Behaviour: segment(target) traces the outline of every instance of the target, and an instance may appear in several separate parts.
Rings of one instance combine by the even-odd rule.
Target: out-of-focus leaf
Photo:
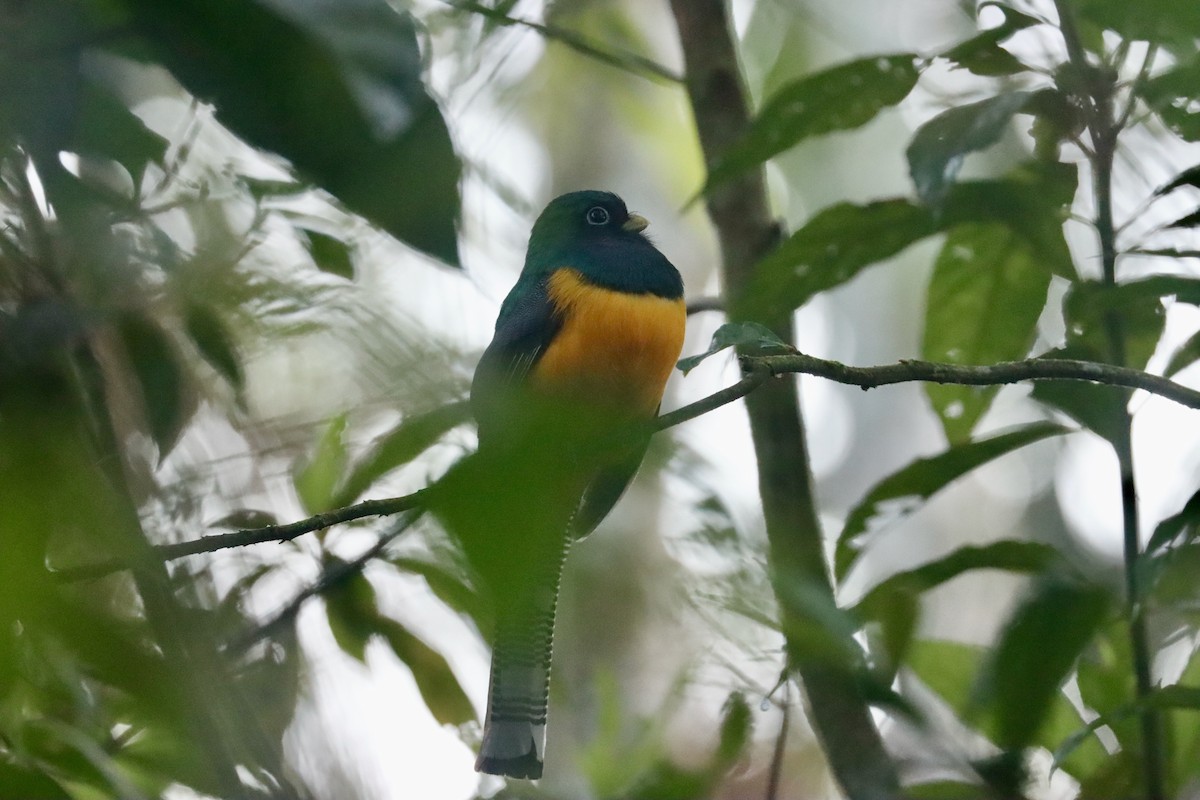
[[[1107,588],[1058,577],[1048,577],[1036,582],[1008,621],[995,647],[991,650],[973,690],[975,703],[990,710],[989,731],[997,745],[1007,750],[1018,750],[1034,741],[1077,658],[1105,620],[1112,599]]]
[[[740,692],[734,692],[729,695],[724,706],[717,749],[713,759],[713,771],[723,771],[735,764],[742,755],[753,731],[753,721],[748,703]]]
[[[1200,164],[1184,170],[1180,173],[1172,180],[1156,189],[1154,192],[1155,197],[1163,196],[1183,186],[1188,186],[1200,188]]]
[[[957,175],[967,154],[989,147],[1000,139],[1014,115],[1022,111],[1032,96],[1031,92],[1019,91],[999,95],[974,103],[953,107],[933,118],[918,129],[906,151],[910,170],[918,195],[926,204],[936,207],[940,206]]]
[[[78,154],[109,158],[119,163],[129,172],[135,186],[139,184],[146,167],[152,163],[161,163],[166,152],[167,142],[163,137],[152,131],[118,99],[101,87],[85,82],[82,87],[78,120],[72,139],[65,145]]]
[[[887,600],[867,609],[860,603],[857,610],[866,622],[876,622],[879,626],[879,636],[869,640],[874,661],[879,665],[875,671],[890,681],[904,662],[917,631],[921,608],[920,593],[916,588],[897,582],[884,591]],[[868,626],[867,631],[869,637],[872,632]]]
[[[341,200],[345,205],[403,241],[450,264],[458,264],[456,224],[461,169],[441,113],[421,82],[422,62],[412,17],[381,0],[346,0],[296,3],[285,0],[175,0],[119,0],[136,28],[157,47],[158,57],[195,96],[215,103],[218,118],[249,143],[287,157],[300,172]]]
[[[449,403],[422,414],[405,419],[391,431],[380,438],[366,454],[353,465],[331,504],[336,507],[351,504],[385,474],[410,462],[426,450],[448,431],[470,419],[471,413],[469,403],[461,401]]]
[[[918,504],[969,472],[1009,452],[1039,440],[1069,432],[1068,428],[1053,423],[1037,423],[993,435],[982,439],[953,446],[938,455],[918,459],[877,483],[848,515],[837,541],[835,556],[835,576],[838,581],[843,580],[862,551],[857,540],[880,515],[886,515],[889,523],[912,511]],[[904,508],[895,508],[899,501],[904,501]]]
[[[299,228],[314,262],[318,268],[325,272],[352,281],[355,273],[353,254],[350,245],[342,240],[321,232],[305,228]]]
[[[388,643],[399,659],[408,666],[426,705],[436,720],[443,725],[461,725],[477,719],[474,709],[444,657],[427,645],[398,622],[385,616],[377,620],[378,632]]]
[[[743,304],[749,316],[767,318],[801,306],[818,293],[846,282],[866,267],[895,255],[916,242],[937,232],[938,228],[930,211],[905,199],[888,199],[865,204],[839,203],[819,212],[771,253],[756,267],[753,281],[747,289]]]
[[[1170,772],[1175,779],[1176,786],[1186,785],[1200,776],[1200,713],[1195,713],[1195,705],[1189,709],[1181,711],[1174,711],[1168,714],[1169,740],[1172,744],[1174,769]],[[1182,687],[1200,687],[1200,651],[1192,653],[1190,661],[1179,677],[1178,685]],[[1173,793],[1178,794],[1177,788]]]
[[[183,372],[179,353],[167,334],[153,321],[142,315],[132,312],[121,315],[118,324],[119,335],[135,375],[142,398],[145,418],[152,437],[158,447],[160,459],[165,458],[174,445],[185,422],[183,387]]]
[[[1192,228],[1200,226],[1200,210],[1186,215],[1166,225],[1167,228]]]
[[[294,476],[294,484],[301,503],[308,514],[315,514],[337,507],[335,503],[335,493],[346,468],[347,456],[344,435],[347,424],[346,416],[342,414],[334,417],[325,428],[314,452]]]
[[[1086,128],[1087,117],[1076,96],[1059,87],[1036,90],[1031,96],[1024,110],[1035,117],[1029,132],[1034,141],[1034,154],[1041,163],[1058,164],[1060,146],[1063,142],[1072,140]]]
[[[905,787],[905,797],[914,800],[980,800],[988,795],[985,787],[977,783],[969,783],[957,781],[935,781],[937,782],[922,783]]]
[[[1025,357],[1036,338],[1036,322],[1044,306],[1051,275],[1038,252],[1031,247],[1029,241],[1001,224],[969,224],[951,230],[937,259],[929,285],[922,354],[926,359],[957,364],[986,364]],[[950,442],[966,440],[996,394],[997,388],[926,384],[925,390]]]
[[[1099,729],[1125,720],[1138,713],[1142,709],[1200,711],[1200,687],[1173,685],[1153,689],[1144,701],[1128,704],[1110,713],[1100,715],[1063,742],[1054,753],[1055,762],[1059,763],[1072,754],[1077,747],[1092,736]]]
[[[939,696],[962,717],[966,714],[971,695],[972,682],[985,653],[984,649],[978,646],[945,640],[920,639],[913,642],[909,650],[906,666],[922,683]]]
[[[356,573],[327,590],[322,595],[330,628],[338,645],[345,653],[365,663],[365,648],[371,636],[380,632],[380,615],[378,611],[374,589],[367,578],[360,573]],[[325,565],[326,569],[344,566],[344,562],[330,558]]]
[[[918,76],[915,53],[870,57],[850,62],[804,77],[781,88],[764,105],[753,121],[747,134],[726,152],[711,170],[703,192],[708,191],[732,177],[762,164],[770,158],[810,137],[835,131],[856,128],[871,120],[882,110],[903,100],[915,86]]]
[[[871,590],[856,606],[856,610],[864,619],[876,619],[887,613],[890,601],[899,593],[919,594],[949,581],[969,571],[990,569],[1021,573],[1036,573],[1044,571],[1059,558],[1055,549],[1049,545],[1027,541],[1002,540],[987,545],[962,547],[941,558],[889,577]]]
[[[1190,536],[1194,536],[1196,527],[1200,522],[1200,490],[1190,497],[1181,510],[1175,514],[1165,519],[1156,526],[1155,531],[1145,548],[1145,554],[1151,554],[1175,541],[1186,529],[1190,532]]]
[[[1065,297],[1063,307],[1069,347],[1084,354],[1088,360],[1111,362],[1108,329],[1111,319],[1120,318],[1124,344],[1123,363],[1133,367],[1143,367],[1153,354],[1162,335],[1165,323],[1165,312],[1162,297],[1173,296],[1181,302],[1200,303],[1200,281],[1176,276],[1155,276],[1114,286],[1092,281],[1077,281]]]
[[[1200,331],[1196,332],[1175,351],[1164,371],[1164,376],[1171,377],[1200,360]]]
[[[1197,586],[1196,576],[1200,574],[1200,545],[1191,543],[1174,546],[1151,557],[1144,557],[1138,564],[1143,568],[1140,588],[1143,594],[1148,596],[1153,605],[1183,611],[1190,605],[1194,610],[1200,595],[1200,586]]]
[[[981,32],[975,36],[941,53],[940,57],[947,59],[957,67],[964,68],[977,75],[988,77],[1009,75],[1028,70],[1027,66],[1006,49],[1000,47],[1000,43],[1020,30],[1039,24],[1039,20],[1000,3],[985,3],[980,5],[980,10],[989,5],[1000,9],[1004,16],[1004,21],[1000,25]]]
[[[1158,114],[1167,127],[1189,142],[1200,141],[1200,111],[1196,107],[1196,102],[1200,95],[1200,55],[1195,55],[1173,68],[1136,84],[1135,91],[1148,106]],[[1185,3],[1180,6],[1194,5]]]
[[[784,342],[767,327],[755,322],[724,323],[713,335],[708,350],[701,354],[684,358],[678,362],[677,367],[685,374],[709,357],[729,347],[749,348],[754,352],[771,353],[794,352],[793,348]]]
[[[1200,8],[1197,4],[1175,0],[1146,0],[1135,5],[1124,3],[1119,0],[1081,0],[1077,5],[1080,16],[1102,28],[1114,31],[1126,39],[1146,41],[1187,52],[1195,52],[1195,40],[1200,38]]]
[[[65,790],[58,782],[42,772],[0,759],[0,790],[5,796],[25,800],[73,800],[73,795]]]
[[[203,358],[226,379],[234,390],[240,394],[244,388],[245,382],[241,360],[233,340],[220,317],[208,306],[198,303],[188,303],[185,314],[185,329]]]
[[[1118,439],[1129,397],[1129,391],[1123,388],[1076,381],[1061,381],[1048,380],[1035,382],[1031,395],[1036,400],[1064,412],[1081,425],[1111,442]],[[1046,352],[1042,357],[1092,360],[1094,355],[1090,350],[1079,347],[1067,347]]]
[[[451,571],[437,564],[420,559],[404,557],[391,558],[391,562],[396,568],[422,577],[436,596],[453,610],[465,614],[475,622],[478,627],[487,630],[490,626],[490,607],[469,585]]]

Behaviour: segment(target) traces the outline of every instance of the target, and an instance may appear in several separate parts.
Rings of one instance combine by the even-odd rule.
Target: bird
[[[643,460],[665,387],[683,346],[686,315],[681,274],[643,233],[649,223],[612,192],[589,190],[567,193],[551,201],[533,224],[522,273],[500,307],[492,340],[482,354],[472,381],[470,399],[478,430],[478,449],[451,468],[440,482],[433,510],[460,542],[469,568],[480,581],[493,613],[493,645],[488,698],[476,771],[516,778],[539,779],[543,771],[553,626],[563,560],[571,543],[591,532],[616,504]]]

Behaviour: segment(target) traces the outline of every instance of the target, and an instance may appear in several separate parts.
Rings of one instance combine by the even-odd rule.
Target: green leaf
[[[1181,302],[1200,303],[1200,281],[1174,276],[1156,276],[1113,286],[1094,281],[1080,281],[1075,283],[1065,297],[1063,307],[1068,347],[1089,360],[1111,362],[1108,329],[1113,319],[1120,318],[1124,339],[1124,364],[1139,368],[1144,366],[1156,350],[1165,325],[1165,309],[1161,298],[1172,295]]]
[[[941,206],[947,192],[957,175],[967,154],[989,147],[997,142],[1006,130],[1014,115],[1022,111],[1032,96],[1032,92],[1018,91],[999,95],[974,103],[953,107],[933,118],[918,129],[906,151],[910,170],[918,195],[926,204],[935,207]]]
[[[298,228],[317,267],[324,272],[352,281],[355,273],[353,253],[350,245],[343,240],[315,230],[304,228]]]
[[[1181,172],[1172,180],[1156,189],[1153,193],[1155,197],[1161,197],[1175,190],[1184,186],[1190,186],[1196,188],[1200,188],[1200,165],[1195,165]]]
[[[1059,559],[1057,551],[1049,545],[1028,541],[1003,540],[980,546],[964,546],[939,559],[929,562],[911,570],[895,574],[874,587],[854,608],[864,619],[877,619],[888,612],[888,605],[897,594],[919,594],[949,581],[969,571],[991,569],[1019,573],[1036,573],[1044,571]]]
[[[1032,398],[1064,413],[1081,425],[1112,443],[1120,438],[1130,392],[1124,388],[1077,381],[1064,381],[1046,380],[1035,382],[1031,394]],[[1044,358],[1090,359],[1090,353],[1076,348],[1061,348],[1042,354]]]
[[[1181,52],[1195,52],[1195,40],[1200,38],[1200,5],[1181,0],[1143,0],[1135,5],[1118,0],[1080,0],[1077,4],[1078,14],[1083,18],[1102,28],[1116,32],[1126,39],[1146,41],[1177,49]]]
[[[970,701],[974,677],[986,651],[980,646],[944,640],[921,639],[912,643],[905,666],[926,686],[941,697],[960,717],[964,717]]]
[[[989,5],[1000,9],[1004,16],[1004,22],[977,35],[943,52],[938,56],[948,60],[957,67],[964,68],[977,75],[989,77],[1010,75],[1025,71],[1029,68],[1010,52],[1000,47],[1000,43],[1018,31],[1041,23],[1037,19],[997,2],[980,4],[979,11]]]
[[[911,800],[980,800],[988,795],[986,788],[982,784],[944,780],[905,786],[905,797]]]
[[[220,317],[208,306],[198,303],[189,303],[185,311],[185,330],[204,359],[226,379],[239,396],[244,389],[245,381],[241,360],[233,340]]]
[[[6,796],[26,800],[72,800],[73,795],[69,793],[56,781],[44,773],[25,766],[21,766],[0,758],[0,784]]]
[[[491,617],[491,606],[469,585],[458,575],[442,566],[422,559],[403,557],[391,558],[391,562],[397,569],[417,575],[423,578],[433,593],[450,608],[469,617],[480,628],[485,630],[490,627]]]
[[[1050,437],[1070,432],[1068,428],[1053,423],[1035,423],[974,441],[956,445],[937,455],[918,459],[877,483],[848,515],[836,544],[834,575],[839,582],[845,578],[863,550],[857,540],[873,523],[885,516],[888,522],[893,522],[917,508],[919,504],[954,481],[986,463],[1026,445]]]
[[[1200,687],[1173,685],[1153,689],[1142,701],[1128,704],[1112,712],[1100,715],[1065,740],[1054,753],[1054,760],[1057,765],[1067,758],[1084,742],[1090,739],[1096,731],[1103,727],[1117,727],[1117,723],[1127,720],[1144,709],[1200,711]]]
[[[218,119],[249,143],[288,158],[299,171],[356,212],[403,241],[450,264],[458,264],[456,225],[461,167],[439,109],[421,83],[422,59],[412,18],[381,0],[341,0],[337,3],[278,0],[116,0],[130,13],[133,24],[156,48],[159,59],[192,94],[215,105]]]
[[[399,659],[408,666],[424,701],[433,716],[440,724],[457,726],[476,720],[476,715],[473,707],[444,657],[427,645],[398,622],[385,616],[377,620],[378,632],[388,643]]]
[[[862,205],[840,203],[821,210],[755,267],[754,276],[742,302],[748,316],[768,319],[801,306],[818,293],[845,283],[866,267],[895,255],[916,242],[937,232],[938,227],[930,211],[905,199],[887,199]]]
[[[450,430],[470,419],[471,413],[469,403],[462,401],[447,404],[425,413],[406,418],[391,431],[379,439],[365,455],[354,464],[331,502],[336,507],[348,505],[356,500],[378,480],[389,472],[411,462]]]
[[[338,645],[344,652],[365,664],[365,648],[371,636],[380,632],[381,617],[378,611],[374,589],[370,582],[362,573],[358,572],[337,583],[322,594],[331,631]],[[344,566],[346,562],[330,557],[323,565],[326,571]]]
[[[922,353],[925,359],[960,364],[985,364],[1018,359],[1026,356],[1036,337],[1036,324],[1044,305],[1051,276],[1041,256],[1028,241],[1009,228],[993,223],[963,225],[950,231],[936,261],[929,286]],[[951,443],[966,440],[994,397],[998,388],[930,384],[924,387]]]
[[[1200,96],[1200,55],[1196,55],[1175,67],[1135,85],[1136,93],[1162,120],[1167,127],[1188,142],[1200,141],[1200,109],[1195,105]]]
[[[784,342],[767,327],[755,322],[724,323],[713,335],[708,350],[701,354],[684,358],[678,362],[677,368],[686,374],[712,355],[730,347],[736,347],[743,350],[749,349],[757,354],[768,353],[795,352],[791,346]]]
[[[1037,581],[1010,618],[997,643],[990,653],[973,690],[973,702],[990,710],[990,731],[994,742],[1005,750],[1016,750],[1030,745],[1049,716],[1050,709],[1080,654],[1106,619],[1112,598],[1106,588],[1055,576]]]
[[[713,759],[712,771],[719,774],[733,766],[741,757],[750,740],[753,729],[753,721],[749,706],[741,693],[734,691],[727,697],[723,710],[717,749]]]
[[[167,149],[167,140],[151,130],[128,108],[108,91],[86,81],[82,86],[78,122],[72,137],[65,147],[81,155],[108,158],[120,164],[129,172],[135,186],[139,184],[146,167],[151,163],[161,164]]]
[[[1200,331],[1197,331],[1176,349],[1164,371],[1165,377],[1171,377],[1194,364],[1200,360]]]
[[[1195,535],[1196,526],[1200,524],[1200,491],[1196,491],[1188,500],[1180,511],[1165,519],[1156,526],[1155,531],[1145,548],[1145,554],[1149,555],[1175,542],[1183,532],[1188,532],[1185,542]]]
[[[343,439],[347,424],[346,415],[334,416],[326,427],[313,453],[295,475],[293,481],[300,501],[307,513],[315,514],[335,508],[335,493],[344,473],[347,459],[346,447]]]
[[[1196,211],[1188,214],[1166,225],[1165,228],[1189,228],[1200,227],[1200,211]]]
[[[158,447],[160,460],[166,457],[174,445],[186,420],[183,390],[183,371],[177,349],[166,332],[148,317],[132,312],[121,315],[118,322],[118,331],[137,380],[143,404],[143,410],[152,438]]]
[[[712,168],[702,194],[732,177],[759,166],[774,156],[811,137],[835,131],[857,128],[871,120],[882,110],[901,102],[914,87],[918,78],[916,54],[901,54],[869,57],[846,63],[806,76],[779,89],[764,105],[752,122],[745,136],[731,147]]]

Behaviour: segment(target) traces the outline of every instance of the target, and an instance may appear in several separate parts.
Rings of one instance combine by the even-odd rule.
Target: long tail
[[[499,615],[492,657],[488,703],[481,746],[475,766],[477,771],[516,778],[537,779],[542,776],[554,622],[563,563],[569,542],[564,535],[561,551],[541,573],[539,583],[529,595],[530,602],[521,604],[512,611]]]

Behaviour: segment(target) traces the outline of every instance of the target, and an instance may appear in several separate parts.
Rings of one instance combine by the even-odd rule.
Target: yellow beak
[[[640,232],[647,228],[649,224],[648,220],[640,215],[636,214],[630,214],[628,220],[622,226],[622,230],[630,232]]]

